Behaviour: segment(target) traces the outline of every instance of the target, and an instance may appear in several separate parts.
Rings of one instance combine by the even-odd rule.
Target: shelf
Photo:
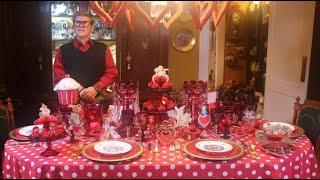
[[[52,39],[52,41],[70,41],[74,39],[72,38],[68,39]]]

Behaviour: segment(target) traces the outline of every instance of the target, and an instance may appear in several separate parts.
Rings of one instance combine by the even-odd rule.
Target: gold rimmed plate
[[[9,137],[12,139],[20,141],[28,141],[30,140],[28,136],[24,136],[20,134],[19,135],[19,131],[22,129],[20,128],[18,128],[13,130],[9,133]]]
[[[243,147],[233,142],[228,140],[214,139],[198,139],[200,140],[195,140],[187,142],[184,146],[183,149],[185,153],[193,157],[194,157],[207,160],[229,160],[237,158],[243,155],[244,152]],[[232,148],[228,148],[228,151],[220,151],[212,152],[204,151],[196,147],[196,144],[200,142],[207,142],[205,141],[211,142],[208,144],[212,144],[214,142],[220,142],[220,144],[228,144],[228,146],[232,146]]]
[[[183,52],[187,52],[191,50],[193,48],[196,43],[196,38],[194,34],[191,30],[184,28],[179,30],[172,36],[172,44],[176,49],[181,51]]]
[[[125,161],[133,159],[139,156],[143,153],[143,147],[138,143],[130,141],[121,140],[117,140],[117,141],[130,144],[132,148],[131,150],[125,153],[111,155],[109,154],[105,154],[97,152],[94,147],[99,143],[101,143],[101,141],[89,144],[83,148],[82,153],[86,158],[96,161],[105,162],[114,162]],[[103,140],[106,141],[112,141],[110,140]]]

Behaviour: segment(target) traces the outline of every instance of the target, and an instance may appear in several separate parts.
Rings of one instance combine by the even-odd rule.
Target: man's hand
[[[83,98],[85,100],[90,101],[94,101],[97,94],[97,92],[93,86],[86,88],[81,91],[80,94],[81,98]]]

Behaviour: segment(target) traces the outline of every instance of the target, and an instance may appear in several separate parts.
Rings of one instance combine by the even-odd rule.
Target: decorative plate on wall
[[[196,38],[194,34],[191,30],[187,29],[184,28],[177,31],[172,37],[172,44],[176,49],[181,51],[183,52],[187,52],[191,50],[194,46],[196,43]]]

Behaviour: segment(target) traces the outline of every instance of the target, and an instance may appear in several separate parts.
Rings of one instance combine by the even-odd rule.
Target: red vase
[[[84,110],[85,122],[84,126],[88,134],[89,133],[100,133],[100,132],[102,129],[103,122],[102,119],[102,107],[97,103],[86,103],[88,104],[84,104]]]

